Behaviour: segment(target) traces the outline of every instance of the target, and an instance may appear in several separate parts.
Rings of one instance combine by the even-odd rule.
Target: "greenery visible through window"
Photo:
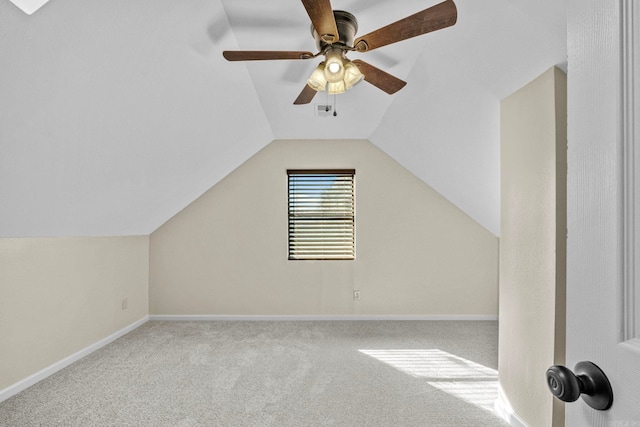
[[[354,170],[288,170],[289,260],[351,260],[355,259],[354,216]]]

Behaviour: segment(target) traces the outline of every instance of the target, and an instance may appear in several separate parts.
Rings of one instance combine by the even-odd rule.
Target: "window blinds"
[[[288,170],[288,186],[289,256],[290,260],[355,259],[354,243],[354,170],[334,170],[330,171],[320,170],[311,171],[301,170]]]

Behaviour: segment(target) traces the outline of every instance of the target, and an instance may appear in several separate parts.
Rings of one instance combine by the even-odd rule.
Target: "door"
[[[600,367],[609,378],[613,391],[613,405],[608,411],[595,411],[581,400],[566,404],[566,427],[604,426],[611,427],[640,427],[640,141],[640,98],[638,90],[640,83],[640,38],[638,32],[640,25],[640,3],[636,0],[568,0],[568,225],[567,254],[567,367],[572,369],[579,361],[591,361]]]

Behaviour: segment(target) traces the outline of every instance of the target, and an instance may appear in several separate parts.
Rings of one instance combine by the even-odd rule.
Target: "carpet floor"
[[[244,426],[268,427],[357,426],[508,426],[492,411],[497,394],[497,322],[411,321],[346,321],[180,322],[150,321],[130,333],[0,404],[0,426]]]

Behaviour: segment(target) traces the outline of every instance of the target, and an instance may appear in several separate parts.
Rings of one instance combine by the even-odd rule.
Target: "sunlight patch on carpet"
[[[493,412],[494,403],[498,396],[498,371],[474,362],[438,349],[395,349],[375,350],[361,349],[359,352],[385,363],[400,371],[413,377],[425,379],[429,385],[483,409]]]

